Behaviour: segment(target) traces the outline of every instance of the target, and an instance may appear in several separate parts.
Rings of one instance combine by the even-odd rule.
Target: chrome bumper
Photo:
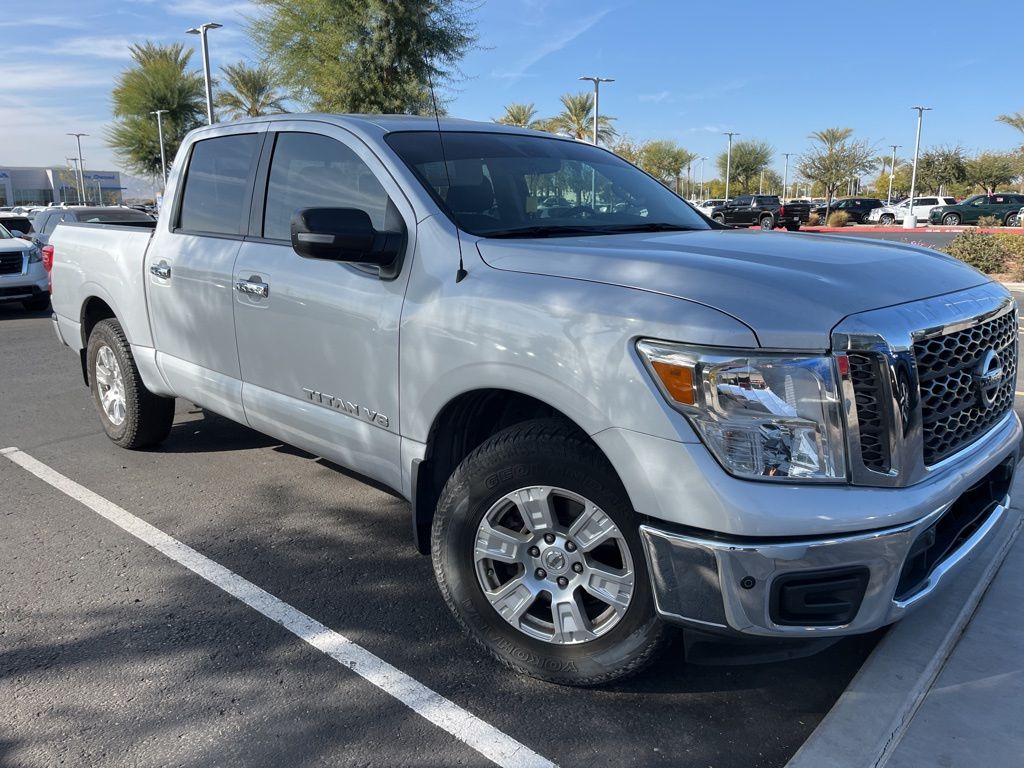
[[[760,636],[793,637],[836,636],[868,632],[896,621],[941,588],[991,540],[1000,538],[1017,524],[1018,511],[1009,509],[1009,495],[995,503],[982,525],[935,567],[913,592],[901,599],[896,598],[897,584],[916,540],[956,503],[952,501],[913,523],[862,534],[807,540],[757,543],[720,540],[671,532],[648,525],[640,527],[659,614],[669,622],[713,630]],[[796,626],[776,623],[772,617],[773,585],[781,575],[818,572],[845,567],[865,567],[869,573],[865,592],[852,621],[839,625]]]

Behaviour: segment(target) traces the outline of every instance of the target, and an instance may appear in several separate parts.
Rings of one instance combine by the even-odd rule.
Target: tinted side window
[[[933,206],[938,204],[937,198],[920,198],[916,205],[925,206]]]
[[[375,228],[383,231],[389,201],[387,194],[373,173],[351,149],[338,141],[324,135],[284,132],[277,136],[268,179],[263,236],[271,239],[290,240],[290,217],[299,209],[314,207],[356,208],[368,213]]]
[[[747,206],[751,205],[752,198],[749,196],[739,196],[733,200],[732,205],[737,206]]]
[[[218,234],[237,235],[243,233],[243,217],[247,219],[248,211],[244,210],[248,197],[250,176],[256,161],[260,136],[256,134],[237,134],[198,141],[193,147],[184,185],[179,220],[180,228],[188,231]]]

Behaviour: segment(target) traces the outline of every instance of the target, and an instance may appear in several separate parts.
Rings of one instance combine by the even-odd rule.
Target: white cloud
[[[113,83],[111,73],[79,66],[59,64],[54,65],[39,63],[37,64],[0,64],[0,93],[55,91],[62,90],[77,91],[84,87]]]
[[[642,102],[647,102],[660,103],[670,99],[672,95],[670,91],[666,90],[654,93],[650,93],[638,94],[637,99]]]
[[[143,39],[155,39],[160,36],[149,35],[131,38],[122,36],[85,36],[75,37],[53,43],[49,48],[50,54],[117,60],[126,60],[130,58],[129,45],[139,42]]]
[[[66,29],[79,29],[84,27],[85,23],[79,18],[70,15],[66,16],[39,16],[23,18],[11,18],[0,20],[0,28],[11,28],[15,27],[22,30],[32,27],[50,27]]]
[[[519,80],[528,74],[528,70],[549,55],[563,49],[598,23],[609,13],[611,9],[606,9],[581,19],[577,23],[568,27],[559,35],[541,45],[514,65],[511,70],[492,72],[494,77],[514,82]]]
[[[31,103],[18,96],[0,94],[0,131],[5,139],[0,145],[0,163],[17,166],[65,166],[67,157],[77,154],[76,140],[64,134],[71,131],[88,133],[83,139],[82,151],[87,168],[108,170],[120,167],[105,142],[105,135],[109,123],[58,104],[44,106],[37,103]]]

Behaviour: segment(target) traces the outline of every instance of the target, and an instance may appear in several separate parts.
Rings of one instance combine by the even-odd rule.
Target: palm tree
[[[541,127],[542,121],[535,119],[537,111],[533,103],[512,103],[505,106],[505,112],[503,116],[493,121],[500,124],[524,128],[530,128],[537,129]]]
[[[560,99],[564,110],[546,123],[546,129],[553,132],[563,133],[580,140],[591,140],[593,136],[593,122],[594,100],[593,94],[585,92],[577,94],[565,94]],[[608,143],[615,137],[616,133],[612,126],[613,118],[601,115],[598,121],[598,142]]]
[[[235,119],[287,112],[284,106],[285,95],[279,89],[272,71],[266,64],[252,67],[242,62],[232,65],[225,65],[222,69],[229,89],[221,90],[217,97],[217,106],[225,111],[230,118]]]
[[[996,120],[1014,128],[1024,134],[1024,113],[1021,112],[1017,112],[1011,115],[1007,114],[999,115]]]

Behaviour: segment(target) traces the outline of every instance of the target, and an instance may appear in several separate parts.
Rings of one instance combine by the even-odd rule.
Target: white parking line
[[[365,679],[435,725],[451,734],[499,766],[511,768],[557,768],[554,763],[445,698],[357,644],[113,503],[63,475],[17,448],[0,449],[0,454],[168,557],[272,620]]]

